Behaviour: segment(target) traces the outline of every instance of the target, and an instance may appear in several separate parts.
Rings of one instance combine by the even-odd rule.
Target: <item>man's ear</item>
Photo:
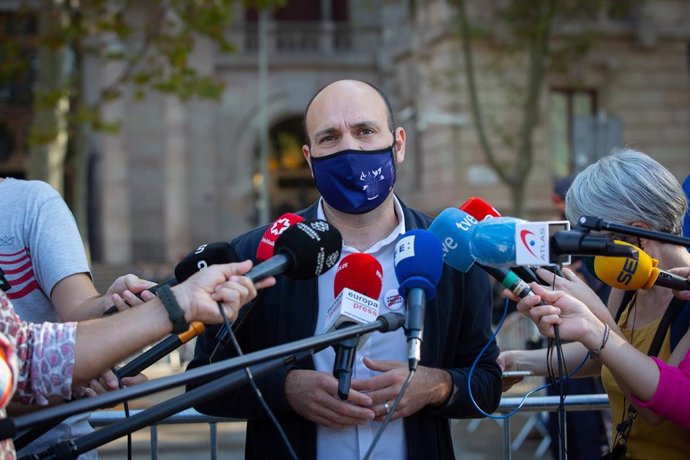
[[[394,137],[394,150],[396,162],[399,165],[404,162],[405,155],[406,139],[406,131],[401,127],[395,128]]]
[[[313,178],[314,176],[313,171],[311,163],[311,158],[310,147],[306,144],[302,146],[302,150],[304,157],[308,164],[311,171],[311,174]]]

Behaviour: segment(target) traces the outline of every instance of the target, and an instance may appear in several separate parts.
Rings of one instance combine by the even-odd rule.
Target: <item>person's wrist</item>
[[[158,290],[157,294],[160,300],[167,311],[168,317],[173,326],[173,333],[180,334],[188,330],[189,324],[186,318],[187,312],[180,306],[179,301],[175,293],[170,286],[163,284]]]
[[[184,282],[175,286],[171,287],[171,289],[175,296],[181,309],[185,312],[185,320],[189,323],[193,322],[196,317],[195,313],[192,307],[191,296]]]
[[[584,335],[580,340],[583,345],[589,350],[593,350],[598,349],[602,341],[602,338],[605,332],[606,327],[604,323],[600,322],[596,322],[588,325],[587,330]]]

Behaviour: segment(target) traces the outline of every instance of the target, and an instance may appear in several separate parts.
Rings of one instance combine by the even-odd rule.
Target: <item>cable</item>
[[[410,370],[408,375],[390,410],[387,414],[383,422],[379,428],[376,434],[363,459],[364,460],[368,460],[372,453],[383,432],[387,426],[398,406],[407,388],[408,387],[415,372],[415,370]]]
[[[565,387],[568,379],[567,372],[565,368],[565,358],[562,349],[562,344],[559,331],[559,326],[554,323],[554,335],[558,367],[558,380],[554,379],[552,374],[550,375],[553,386],[558,381],[559,401],[559,405],[557,411],[557,428],[559,440],[559,460],[564,460],[567,456],[567,439],[566,426],[565,397],[566,391]],[[555,284],[558,269],[553,271],[553,279],[551,285],[553,291]],[[547,368],[550,363],[550,357],[547,351]],[[549,348],[551,348],[552,342],[550,339],[549,344]]]
[[[266,414],[278,432],[284,443],[290,455],[295,460],[299,459],[282,427],[266,402],[252,375],[250,368],[246,367],[245,371],[249,379],[250,384],[254,393]],[[229,334],[229,337],[238,356],[243,356],[243,353],[238,342],[227,317],[220,302],[218,302],[219,310]]]
[[[547,388],[550,384],[543,385],[527,392],[516,408],[507,414],[501,415],[497,415],[489,414],[480,407],[474,398],[471,385],[472,377],[477,364],[492,342],[501,328],[507,315],[509,302],[507,297],[503,315],[497,327],[497,328],[477,356],[470,369],[468,376],[467,382],[470,399],[475,408],[485,417],[498,420],[502,420],[510,417],[519,411],[528,397],[537,392]],[[583,360],[576,368],[573,372],[565,378],[569,378],[576,374],[587,363],[589,354],[586,354]]]
[[[127,456],[128,460],[132,460],[132,432],[127,433]],[[111,368],[111,370],[117,379],[118,386],[119,390],[124,388],[121,379],[117,373],[115,368]],[[130,413],[128,404],[128,400],[124,400],[123,403],[125,418],[126,419],[130,417]]]

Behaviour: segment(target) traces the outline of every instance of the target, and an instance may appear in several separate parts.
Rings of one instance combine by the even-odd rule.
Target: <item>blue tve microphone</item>
[[[408,343],[408,361],[410,371],[416,370],[418,364],[421,357],[421,345],[423,338],[424,309],[426,301],[432,299],[436,293],[436,288],[441,276],[443,265],[443,253],[440,241],[428,230],[415,229],[407,232],[400,238],[395,247],[394,262],[395,273],[399,284],[399,292],[407,301],[407,311],[405,327]]]
[[[475,262],[475,258],[470,251],[470,244],[474,228],[478,223],[476,219],[462,210],[455,208],[447,208],[439,214],[430,226],[428,230],[441,242],[443,258],[443,261],[447,264],[461,272],[467,272]]]

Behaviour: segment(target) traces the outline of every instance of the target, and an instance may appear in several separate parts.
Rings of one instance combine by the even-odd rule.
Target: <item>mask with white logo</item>
[[[335,209],[341,212],[351,214],[360,214],[368,212],[379,206],[388,196],[392,190],[395,180],[394,145],[384,149],[371,151],[345,150],[322,157],[311,157],[311,163],[317,188],[327,203]]]

